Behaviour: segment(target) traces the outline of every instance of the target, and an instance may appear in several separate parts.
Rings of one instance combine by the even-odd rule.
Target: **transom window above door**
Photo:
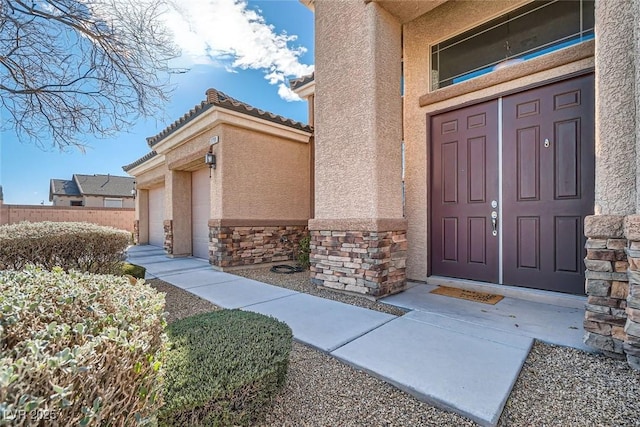
[[[594,38],[594,0],[552,0],[550,1],[535,1],[431,47],[431,90],[435,90],[471,79],[517,62],[523,61]]]

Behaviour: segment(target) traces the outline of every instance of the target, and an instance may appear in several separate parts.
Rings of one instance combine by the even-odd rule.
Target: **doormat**
[[[493,305],[500,301],[504,298],[503,296],[466,290],[462,289],[449,287],[445,286],[441,286],[429,292],[436,294],[451,297],[468,300],[481,303]]]

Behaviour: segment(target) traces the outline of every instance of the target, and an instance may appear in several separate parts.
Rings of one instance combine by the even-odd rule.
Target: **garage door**
[[[163,247],[164,243],[164,187],[149,190],[149,243],[154,246]]]
[[[210,218],[210,187],[209,168],[196,171],[192,173],[192,250],[193,256],[200,258],[209,259],[209,231],[208,222]]]
[[[432,174],[431,268],[432,274],[578,294],[584,294],[584,235],[582,227],[584,216],[593,214],[594,196],[594,76],[589,75],[516,94],[481,104],[434,116],[431,123],[433,155]]]

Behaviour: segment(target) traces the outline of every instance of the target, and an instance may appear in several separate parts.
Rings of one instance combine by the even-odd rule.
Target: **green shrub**
[[[142,281],[132,286],[127,278],[76,272],[66,273],[59,268],[49,272],[29,266],[25,271],[0,271],[0,425],[20,426],[37,424],[30,416],[35,413],[56,421],[43,424],[75,425],[144,425],[155,420],[156,411],[161,404],[161,366],[167,346],[163,320],[164,294],[159,293]]]
[[[292,332],[287,325],[272,318],[255,313],[236,310],[222,310],[189,317],[172,323],[167,330],[172,345],[166,359],[166,373],[164,394],[165,404],[160,410],[160,425],[171,426],[250,425],[258,419],[262,410],[285,380],[292,340]]]
[[[300,239],[299,248],[297,258],[298,263],[301,267],[305,269],[309,268],[310,264],[310,236],[307,235]]]
[[[21,270],[25,265],[33,264],[50,270],[57,265],[67,271],[73,269],[95,273],[119,273],[121,263],[124,257],[125,250],[130,242],[130,232],[88,223],[70,222],[39,222],[35,223],[23,222],[17,224],[0,226],[0,269]]]
[[[126,262],[123,262],[121,268],[122,274],[130,275],[138,279],[144,279],[146,272],[146,268],[142,266],[137,265]]]

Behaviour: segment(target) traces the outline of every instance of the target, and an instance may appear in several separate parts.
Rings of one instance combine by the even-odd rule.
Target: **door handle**
[[[492,211],[491,216],[492,230],[492,234],[493,236],[497,236],[497,216],[498,216],[496,211]]]

